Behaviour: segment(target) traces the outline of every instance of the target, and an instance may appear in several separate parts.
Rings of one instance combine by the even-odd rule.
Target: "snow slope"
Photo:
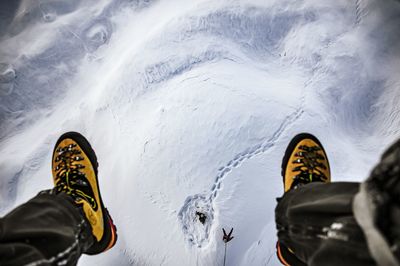
[[[82,132],[90,140],[99,158],[100,183],[104,199],[118,227],[119,241],[113,250],[95,257],[83,256],[79,265],[222,265],[223,255],[222,228],[234,227],[234,238],[228,247],[227,265],[278,265],[274,249],[276,241],[274,219],[275,198],[282,194],[280,161],[287,144],[295,134],[306,131],[319,136],[331,160],[333,180],[359,181],[364,179],[384,148],[400,135],[400,79],[398,75],[400,68],[400,2],[391,0],[290,1],[286,0],[213,1],[147,0],[81,1],[81,0],[1,1],[0,8],[0,215],[35,195],[39,190],[51,187],[50,160],[53,146],[59,134],[71,130]],[[204,225],[197,219],[196,212],[204,213],[207,217]]]

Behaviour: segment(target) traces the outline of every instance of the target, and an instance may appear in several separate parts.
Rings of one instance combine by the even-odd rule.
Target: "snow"
[[[0,139],[0,211],[2,215],[32,197],[40,190],[51,187],[50,166],[52,148],[59,135],[68,130],[79,131],[87,137],[96,151],[100,164],[99,175],[103,198],[118,227],[119,241],[113,250],[97,256],[83,256],[79,265],[223,265],[222,228],[233,229],[234,238],[228,245],[227,265],[279,265],[275,255],[276,234],[274,220],[275,198],[282,195],[280,164],[286,145],[295,134],[306,131],[315,134],[325,146],[331,163],[333,180],[360,181],[366,177],[386,146],[399,137],[400,119],[400,77],[400,37],[397,33],[400,23],[400,1],[322,1],[256,0],[192,1],[174,0],[28,1],[0,3]],[[197,210],[208,217],[203,225],[198,219]]]

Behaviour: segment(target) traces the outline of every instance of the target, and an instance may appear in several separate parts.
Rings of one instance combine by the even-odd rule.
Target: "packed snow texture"
[[[360,181],[366,177],[386,146],[400,136],[400,34],[400,1],[347,0],[329,1],[267,0],[226,1],[144,0],[36,0],[10,1],[0,3],[0,214],[5,214],[43,189],[51,187],[51,153],[58,136],[67,130],[79,131],[88,138],[98,155],[100,184],[104,200],[118,226],[119,240],[115,248],[104,254],[82,258],[79,265],[223,265],[222,228],[233,229],[234,239],[228,244],[227,265],[279,265],[275,255],[276,235],[274,221],[275,198],[282,195],[280,164],[286,145],[295,134],[306,131],[315,134],[324,145],[330,159],[333,180]],[[199,212],[205,215],[204,225],[199,219]]]

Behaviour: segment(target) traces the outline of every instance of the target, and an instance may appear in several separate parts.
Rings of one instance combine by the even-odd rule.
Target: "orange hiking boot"
[[[307,133],[301,133],[292,139],[287,148],[282,161],[282,174],[284,186],[284,193],[302,184],[307,184],[313,182],[323,182],[327,183],[331,181],[330,172],[330,168],[326,153],[322,145],[316,137]]]
[[[109,213],[102,202],[97,175],[98,164],[96,155],[89,143],[82,135],[76,132],[69,132],[62,135],[58,140],[53,151],[52,162],[52,168],[53,180],[55,185],[54,190],[57,193],[63,192],[71,196],[74,200],[77,206],[81,207],[88,222],[90,223],[95,242],[85,254],[97,254],[106,251],[115,245],[117,239],[116,228]]]

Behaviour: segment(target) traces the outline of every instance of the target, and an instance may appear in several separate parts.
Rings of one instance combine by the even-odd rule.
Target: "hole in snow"
[[[185,239],[190,246],[195,246],[200,248],[208,243],[210,230],[212,225],[213,217],[213,213],[212,204],[209,197],[205,195],[201,194],[195,194],[197,195],[189,196],[186,200],[178,215],[179,220],[180,220]]]
[[[196,216],[197,216],[199,221],[204,225],[206,221],[207,217],[204,213],[197,211],[196,212]]]

